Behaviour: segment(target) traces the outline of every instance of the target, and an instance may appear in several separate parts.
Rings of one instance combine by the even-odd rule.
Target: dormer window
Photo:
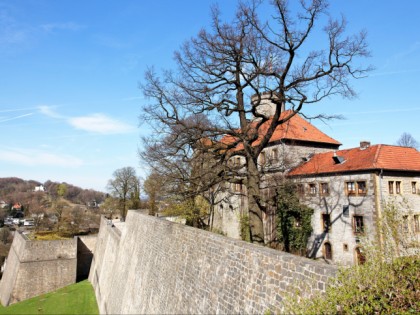
[[[335,154],[334,153],[333,159],[335,164],[341,164],[345,161],[344,157],[340,156],[338,156]]]

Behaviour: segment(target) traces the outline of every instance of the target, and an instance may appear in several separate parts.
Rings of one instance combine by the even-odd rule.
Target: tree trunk
[[[249,214],[250,234],[251,242],[255,243],[264,244],[264,235],[263,212],[264,210],[261,201],[260,180],[260,175],[258,169],[257,162],[252,160],[253,159],[248,159],[248,165],[247,163],[248,172],[247,176],[248,182],[248,202]]]

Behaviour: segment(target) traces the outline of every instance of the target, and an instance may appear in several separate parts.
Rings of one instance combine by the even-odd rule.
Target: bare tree
[[[330,96],[339,95],[350,98],[356,94],[349,84],[350,79],[363,77],[370,68],[358,65],[359,58],[368,56],[365,31],[350,37],[345,35],[346,20],[325,19],[328,5],[325,0],[300,1],[299,13],[289,9],[287,1],[273,0],[272,20],[262,21],[258,15],[259,1],[239,5],[234,20],[229,23],[222,23],[217,7],[212,9],[212,30],[201,30],[198,35],[185,43],[174,55],[178,67],[176,72],[166,71],[160,76],[151,68],[146,73],[142,91],[151,101],[144,109],[145,117],[162,136],[151,140],[155,143],[164,142],[169,135],[186,137],[193,141],[183,147],[186,157],[191,158],[195,143],[199,143],[197,136],[205,136],[212,148],[202,146],[206,153],[211,152],[218,165],[225,165],[233,154],[245,156],[245,184],[247,188],[251,242],[264,243],[263,213],[267,211],[261,192],[261,176],[258,158],[278,126],[284,123],[301,111],[304,105],[317,103]],[[267,114],[259,110],[263,98],[268,96],[270,101],[275,104],[273,113]],[[186,124],[197,115],[205,116],[209,123],[203,131],[201,124]],[[318,38],[311,43],[311,50],[305,45],[311,35],[324,31],[325,42]],[[220,175],[225,178],[230,171],[221,169]],[[281,116],[286,105],[290,111]],[[224,141],[220,142],[222,134]]]
[[[405,147],[408,147],[418,149],[419,145],[418,141],[414,138],[411,134],[404,132],[400,137],[397,142],[397,145]]]
[[[144,183],[144,189],[147,194],[149,198],[149,215],[150,215],[154,216],[157,212],[157,206],[156,204],[160,194],[162,193],[165,179],[159,174],[155,172],[152,172],[146,179]]]
[[[138,178],[135,169],[132,167],[125,167],[115,171],[113,174],[113,179],[109,180],[107,187],[111,194],[120,200],[121,206],[121,220],[124,221],[127,213],[127,207],[130,196],[135,190],[138,186]]]

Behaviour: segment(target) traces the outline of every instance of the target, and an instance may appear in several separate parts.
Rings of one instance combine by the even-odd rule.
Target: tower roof
[[[341,143],[325,134],[298,114],[296,114],[286,122],[277,126],[269,142],[276,142],[281,140],[300,141],[318,143],[326,144],[335,146],[338,148],[341,144]],[[260,126],[258,131],[259,135],[258,139],[252,144],[255,146],[259,144],[266,133],[272,120],[271,118]],[[227,135],[222,138],[221,143],[230,144],[234,143],[237,139],[231,135]],[[291,114],[292,110],[288,110],[281,113],[280,120],[285,118]],[[235,149],[236,150],[243,150],[243,144],[239,143]],[[251,123],[251,128],[256,127],[258,122]]]

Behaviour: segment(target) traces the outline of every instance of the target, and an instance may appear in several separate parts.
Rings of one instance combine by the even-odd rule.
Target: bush
[[[420,258],[418,254],[412,255],[419,247],[418,243],[413,241],[413,235],[402,230],[403,224],[402,216],[410,211],[404,203],[400,204],[390,202],[384,205],[383,216],[377,227],[378,235],[378,241],[371,241],[362,238],[363,252],[366,262],[362,265],[354,266],[350,268],[340,268],[337,277],[332,279],[324,294],[320,294],[309,299],[301,299],[298,295],[285,300],[285,313],[296,314],[375,314],[381,313],[392,314],[420,314]]]
[[[286,312],[296,314],[370,314],[383,313],[406,314],[420,314],[420,259],[417,257],[404,257],[395,260],[389,263],[385,262],[378,264],[367,263],[363,265],[341,270],[338,275],[327,288],[326,293],[307,300],[289,302]]]

